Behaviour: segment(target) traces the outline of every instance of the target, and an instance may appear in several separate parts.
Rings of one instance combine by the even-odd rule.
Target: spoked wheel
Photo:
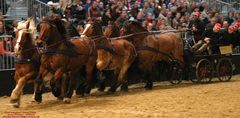
[[[197,63],[196,70],[196,77],[198,82],[203,83],[207,83],[211,81],[213,74],[213,67],[210,61],[206,59],[202,59]]]
[[[172,84],[178,84],[182,82],[182,76],[183,78],[182,74],[183,74],[181,66],[179,62],[175,60],[174,59],[171,63],[170,61],[169,77],[169,82]]]
[[[221,81],[229,81],[232,77],[233,72],[232,63],[229,58],[221,58],[218,63],[216,68],[217,72],[218,79]]]

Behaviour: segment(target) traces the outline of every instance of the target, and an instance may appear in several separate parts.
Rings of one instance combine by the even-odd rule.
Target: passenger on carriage
[[[218,44],[221,45],[226,46],[227,45],[231,45],[232,47],[236,47],[235,46],[237,39],[237,34],[238,33],[234,32],[234,26],[229,26],[227,30],[224,30],[222,35],[220,39],[219,40]]]
[[[236,41],[234,45],[236,49],[236,53],[237,51],[239,54],[240,50],[240,33],[239,26],[239,22],[235,22],[237,23],[234,23],[233,27],[234,25],[234,32],[236,33],[236,37],[237,37]]]
[[[199,40],[196,44],[195,43],[193,47],[192,45],[192,51],[197,54],[200,54],[207,50],[208,52],[208,54],[214,54],[219,52],[218,43],[219,38],[220,40],[221,35],[220,31],[221,27],[221,24],[218,23],[214,25],[213,29],[205,30],[202,36],[203,38],[204,36],[203,40]]]
[[[202,39],[202,34],[204,31],[205,27],[203,22],[200,18],[200,13],[198,12],[194,12],[192,18],[193,16],[193,20],[191,20],[188,26],[189,29],[192,29],[195,41],[197,42]]]

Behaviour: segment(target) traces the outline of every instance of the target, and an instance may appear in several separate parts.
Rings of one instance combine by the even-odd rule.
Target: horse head
[[[108,45],[108,41],[103,34],[102,27],[99,21],[94,19],[91,19],[85,26],[85,27],[82,34],[81,33],[81,37],[85,37],[85,36],[90,38],[92,40],[98,45],[100,44],[103,45]]]
[[[52,15],[46,16],[43,20],[43,21],[38,24],[37,29],[39,33],[38,39],[37,42],[38,45],[43,43],[47,45],[50,45],[54,43],[58,42],[62,40],[66,40],[67,38],[66,39],[66,34],[67,32],[63,21],[57,16],[53,14]]]
[[[81,37],[87,36],[88,37],[98,37],[103,36],[103,34],[102,27],[99,21],[95,19],[90,19],[87,24],[86,24],[84,29],[81,35]]]
[[[109,38],[118,37],[120,36],[120,28],[114,23],[113,23],[109,25],[105,28],[104,35]]]
[[[120,31],[120,35],[122,36],[126,35],[131,34],[142,32],[148,32],[147,29],[144,28],[140,22],[136,21],[125,21],[124,25],[123,26]]]
[[[16,42],[14,49],[16,56],[17,56],[21,55],[23,50],[25,50],[34,46],[32,40],[34,33],[34,28],[35,30],[34,26],[33,28],[34,22],[33,18],[29,18],[29,19],[26,20],[28,21],[23,21],[18,23],[17,29],[15,29],[15,37],[17,41]]]

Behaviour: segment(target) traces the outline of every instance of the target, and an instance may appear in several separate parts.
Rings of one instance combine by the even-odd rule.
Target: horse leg
[[[11,106],[18,107],[20,106],[20,98],[24,87],[27,81],[34,73],[35,72],[30,72],[28,73],[24,76],[20,78],[11,94],[11,98],[10,103],[13,105]]]
[[[66,89],[64,90],[66,90],[65,93],[66,93],[63,100],[64,103],[70,103],[71,102],[72,94],[73,96],[73,91],[75,84],[73,83],[75,83],[74,79],[75,81],[74,75],[77,75],[75,74],[74,74],[70,72],[70,73],[65,74],[67,75],[66,78],[62,78],[66,80],[65,82],[67,82],[62,84],[65,84]]]
[[[153,88],[153,80],[152,79],[154,75],[149,72],[147,73],[151,75],[149,76],[151,77],[147,78],[147,82],[145,88],[145,89],[150,90]]]
[[[40,103],[41,101],[42,103],[42,99],[43,87],[43,77],[45,77],[48,73],[48,72],[44,67],[40,67],[40,69],[36,78],[34,82],[34,96],[35,94],[34,99],[35,101]]]
[[[104,72],[100,71],[99,74],[99,80],[98,78],[99,82],[98,91],[103,92],[105,90],[106,86],[105,85],[105,81]]]
[[[90,94],[91,90],[95,85],[97,81],[96,77],[93,78],[93,74],[97,74],[96,73],[95,71],[94,73],[95,63],[89,63],[91,64],[87,64],[86,67],[86,76],[87,80],[86,83],[87,81],[85,91],[86,94]]]
[[[109,91],[110,92],[114,93],[120,84],[121,84],[125,83],[126,85],[126,82],[125,77],[128,69],[130,65],[131,64],[125,64],[127,63],[123,64],[123,65],[118,75],[118,78],[116,82],[115,81],[115,85],[114,83],[112,87],[111,85],[111,89],[110,87]]]
[[[148,70],[146,71],[145,72],[146,84],[144,88],[148,90],[151,90],[153,86],[153,80],[152,82],[153,75],[150,70]]]
[[[114,74],[110,87],[111,88],[109,88],[107,93],[109,93],[110,94],[115,92],[117,88],[117,85],[119,84],[118,81],[117,75],[118,77],[120,72],[117,70],[116,71],[115,69]]]
[[[123,81],[121,87],[121,91],[123,91],[127,92],[128,90],[128,83],[127,79],[123,79],[125,80]]]
[[[35,97],[34,98],[36,102],[40,102],[38,103],[42,102],[42,91],[43,83],[42,74],[39,74],[35,80],[34,84],[35,82],[35,88],[34,86],[35,89],[35,93],[34,91]]]
[[[61,98],[65,95],[62,93],[62,81],[60,80],[64,79],[62,77],[63,75],[62,68],[60,68],[56,70],[53,77],[50,81],[51,88],[52,90],[52,94],[59,99],[63,99]]]

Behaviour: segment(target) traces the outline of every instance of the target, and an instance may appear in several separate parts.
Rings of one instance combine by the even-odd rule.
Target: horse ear
[[[30,21],[28,21],[26,25],[26,29],[29,29],[30,23]]]
[[[35,21],[33,17],[32,16],[29,22],[29,29],[33,31],[35,30]]]

